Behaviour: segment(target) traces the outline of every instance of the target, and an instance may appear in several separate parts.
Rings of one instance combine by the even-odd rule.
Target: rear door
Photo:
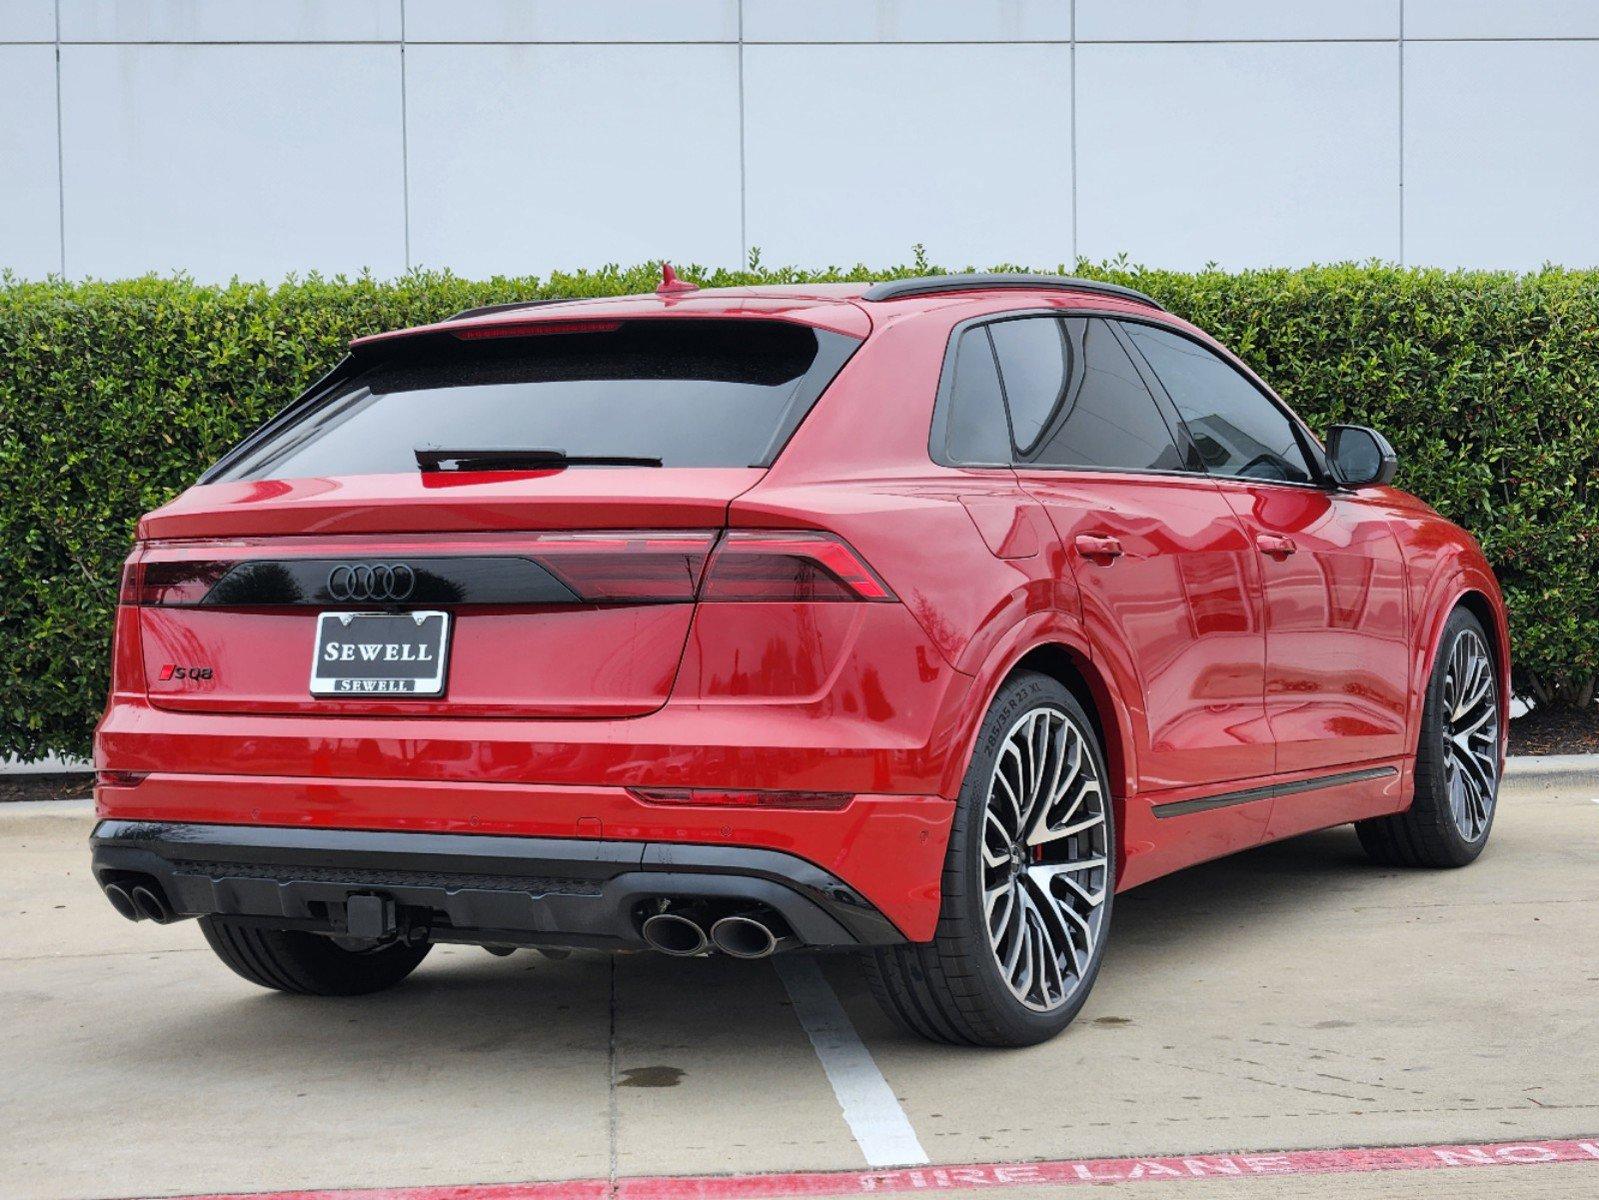
[[[732,500],[756,482],[859,340],[792,322],[660,318],[511,327],[515,337],[439,332],[374,347],[331,386],[242,444],[196,487],[148,519],[123,594],[137,605],[148,692],[157,706],[218,712],[620,717],[648,713],[666,703],[683,655],[700,578]]]
[[[1288,774],[1348,766],[1404,755],[1409,668],[1404,571],[1399,546],[1383,513],[1370,511],[1358,497],[1321,486],[1305,436],[1279,404],[1212,349],[1169,329],[1130,323],[1123,327],[1178,409],[1211,475],[1247,531],[1263,577],[1266,612],[1266,708],[1277,746],[1276,770]],[[1307,828],[1320,820],[1313,806],[1300,802]]]
[[[988,325],[1010,415],[1014,466],[1024,487],[1041,501],[1055,527],[1080,590],[1083,616],[1096,655],[1148,734],[1136,757],[1143,790],[1194,789],[1265,775],[1272,769],[1272,749],[1262,702],[1264,643],[1258,607],[1258,566],[1231,510],[1212,481],[1189,469],[1185,449],[1112,328],[1101,319],[1029,315]],[[1258,838],[1265,814],[1245,805],[1212,832],[1217,853]]]

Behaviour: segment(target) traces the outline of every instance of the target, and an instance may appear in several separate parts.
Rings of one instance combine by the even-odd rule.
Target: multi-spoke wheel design
[[[1094,721],[1080,699],[1058,679],[1024,669],[1002,683],[981,724],[953,817],[946,855],[938,924],[930,942],[884,947],[867,960],[868,982],[885,1011],[904,1028],[936,1041],[996,1046],[1030,1046],[1062,1032],[1089,998],[1111,930],[1117,816]]]
[[[1416,748],[1413,796],[1406,810],[1356,822],[1356,830],[1365,849],[1379,863],[1396,866],[1461,867],[1475,860],[1485,847],[1493,823],[1502,758],[1502,680],[1484,624],[1465,606],[1457,607],[1447,619],[1423,699],[1420,737]]]
[[[1464,629],[1457,635],[1445,673],[1442,692],[1443,716],[1441,731],[1450,814],[1460,835],[1468,842],[1476,842],[1487,828],[1497,793],[1499,729],[1499,705],[1493,664],[1484,641],[1474,629]]]
[[[990,946],[1009,989],[1028,1008],[1045,1013],[1063,1005],[1081,984],[1098,942],[1110,876],[1104,794],[1093,756],[1088,751],[1085,732],[1060,708],[1042,705],[1024,713],[1006,734],[990,777],[982,834],[982,901]]]

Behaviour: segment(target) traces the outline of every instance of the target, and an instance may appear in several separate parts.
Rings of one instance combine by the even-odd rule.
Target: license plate
[[[315,650],[310,679],[310,693],[319,696],[395,695],[431,697],[443,694],[447,663],[449,614],[437,610],[399,613],[362,613],[326,612],[319,615]]]

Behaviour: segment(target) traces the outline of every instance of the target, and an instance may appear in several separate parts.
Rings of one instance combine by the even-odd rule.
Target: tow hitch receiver
[[[347,935],[351,937],[378,939],[386,939],[395,935],[398,930],[396,907],[392,898],[378,895],[351,895],[346,902],[346,921]]]

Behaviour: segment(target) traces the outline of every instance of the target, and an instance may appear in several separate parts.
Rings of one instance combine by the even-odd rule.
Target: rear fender
[[[1003,683],[1030,654],[1043,649],[1064,655],[1089,690],[1101,728],[1112,793],[1112,801],[1118,829],[1126,829],[1126,800],[1137,790],[1136,743],[1130,714],[1093,664],[1087,639],[1078,623],[1062,612],[1037,613],[1018,623],[996,641],[985,661],[978,667],[966,699],[966,709],[954,739],[961,752],[949,756],[940,794],[956,799],[973,756],[981,724]],[[1125,863],[1125,847],[1118,845],[1118,878]]]

